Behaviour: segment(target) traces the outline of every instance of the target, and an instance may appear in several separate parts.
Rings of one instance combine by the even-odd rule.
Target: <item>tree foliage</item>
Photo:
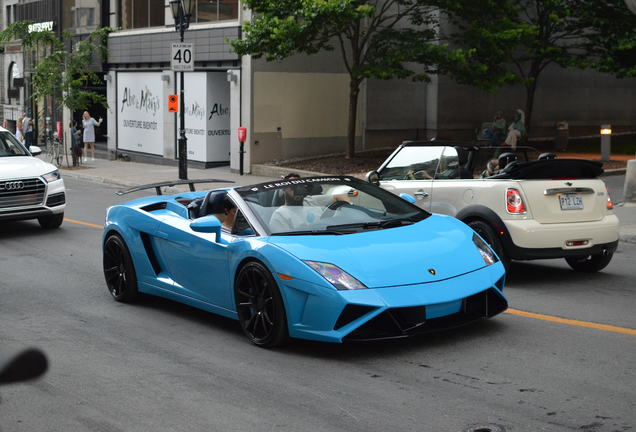
[[[417,80],[429,80],[429,75],[439,73],[451,75],[461,82],[491,88],[511,79],[510,73],[501,68],[481,62],[475,48],[454,47],[439,37],[440,9],[452,8],[457,16],[463,16],[462,2],[443,0],[247,0],[243,3],[254,12],[254,20],[244,24],[244,38],[232,42],[233,49],[240,55],[250,54],[257,58],[263,56],[269,61],[282,60],[294,54],[314,54],[323,50],[338,50],[350,79],[347,157],[354,157],[357,104],[360,85],[367,78],[387,79],[398,78],[411,78]],[[492,22],[488,26],[493,35],[497,31]]]
[[[536,91],[540,77],[548,65],[557,65],[561,67],[592,68],[621,77],[636,77],[636,16],[629,11],[622,0],[501,0],[485,9],[495,12],[502,29],[507,29],[512,37],[508,40],[489,37],[482,38],[484,31],[481,26],[475,27],[474,23],[479,23],[478,17],[481,13],[486,21],[490,17],[479,10],[484,4],[480,2],[465,2],[464,9],[473,9],[471,21],[465,22],[466,10],[463,16],[449,13],[458,30],[451,36],[462,46],[479,47],[482,62],[493,65],[508,66],[515,77],[509,81],[522,83],[526,90],[526,121],[530,127]]]
[[[60,39],[53,31],[46,31],[28,32],[29,21],[19,21],[11,24],[0,33],[0,42],[6,43],[15,40],[21,40],[23,48],[28,51],[30,55],[37,59],[32,75],[33,92],[32,97],[36,99],[47,97],[61,98],[62,104],[72,110],[84,110],[95,103],[106,107],[106,98],[101,94],[89,88],[93,85],[101,84],[101,80],[97,73],[90,68],[97,53],[103,61],[107,56],[106,38],[111,29],[107,27],[99,29],[89,35],[86,39],[73,43],[71,34],[65,31]]]

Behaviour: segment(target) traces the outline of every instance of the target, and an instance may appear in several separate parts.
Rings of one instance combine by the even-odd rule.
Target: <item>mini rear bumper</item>
[[[557,258],[599,253],[604,249],[615,250],[618,239],[619,220],[615,215],[610,214],[597,221],[569,223],[541,224],[534,220],[506,220],[505,225],[510,235],[504,237],[504,246],[510,258],[524,260],[532,259]],[[568,246],[568,241],[585,241],[585,244],[574,246]]]

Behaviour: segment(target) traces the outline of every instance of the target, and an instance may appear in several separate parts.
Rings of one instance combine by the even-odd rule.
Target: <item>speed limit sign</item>
[[[171,43],[171,69],[174,71],[194,71],[194,51],[192,43]]]

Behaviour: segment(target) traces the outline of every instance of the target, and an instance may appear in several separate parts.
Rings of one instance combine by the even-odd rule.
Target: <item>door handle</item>
[[[429,193],[426,192],[422,190],[419,190],[414,193],[414,195],[417,197],[421,199],[425,199],[425,198],[429,197]]]

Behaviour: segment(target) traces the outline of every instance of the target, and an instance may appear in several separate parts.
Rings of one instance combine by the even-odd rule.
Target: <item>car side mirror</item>
[[[190,227],[193,231],[203,233],[215,233],[215,241],[219,240],[221,229],[221,223],[219,219],[215,216],[211,215],[207,215],[194,220],[190,223]]]
[[[42,149],[41,148],[37,146],[31,145],[29,148],[30,153],[34,156],[40,155],[42,153]]]
[[[404,200],[412,204],[416,202],[416,198],[413,196],[409,194],[405,193],[400,193],[399,196]]]
[[[374,170],[369,172],[365,176],[367,181],[377,186],[381,185],[380,184],[380,176],[378,172]]]

